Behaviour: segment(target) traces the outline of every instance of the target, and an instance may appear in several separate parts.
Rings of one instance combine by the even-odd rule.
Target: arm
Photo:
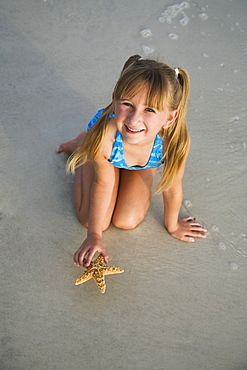
[[[102,232],[104,228],[105,220],[109,218],[109,214],[108,214],[111,203],[113,200],[115,193],[114,195],[114,190],[116,182],[118,182],[118,170],[104,158],[98,158],[94,163],[95,172],[95,176],[94,181],[92,185],[90,197],[90,205],[88,225],[88,235],[95,233],[102,237]]]
[[[111,215],[114,208],[116,193],[116,185],[118,182],[118,173],[116,168],[108,162],[106,158],[100,155],[94,163],[95,177],[91,188],[88,221],[88,226],[87,237],[74,256],[74,263],[81,267],[85,264],[85,267],[89,265],[95,253],[98,252],[105,257],[105,262],[108,263],[108,255],[104,247],[102,240],[102,232],[105,226],[106,219],[111,219]]]
[[[188,156],[190,148],[190,140],[189,143],[185,159],[176,179],[172,185],[169,189],[163,192],[164,210],[164,222],[165,226],[170,234],[174,237],[181,240],[189,242],[194,242],[194,237],[199,237],[204,238],[207,231],[202,225],[197,222],[191,217],[178,218],[183,196],[182,185],[182,180],[185,168],[186,160]]]

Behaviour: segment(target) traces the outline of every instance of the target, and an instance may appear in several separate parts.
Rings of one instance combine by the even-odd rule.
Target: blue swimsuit
[[[113,146],[111,155],[108,161],[116,167],[124,169],[132,169],[132,170],[156,168],[163,164],[165,162],[162,160],[163,154],[163,141],[158,133],[157,133],[154,143],[151,154],[149,160],[145,166],[128,166],[125,161],[124,156],[123,143],[122,134],[117,130],[115,141]],[[87,129],[88,131],[92,127],[94,123],[98,120],[104,109],[100,109],[96,114],[90,121],[88,124]]]

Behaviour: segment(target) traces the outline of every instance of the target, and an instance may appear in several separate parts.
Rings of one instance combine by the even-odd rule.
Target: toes
[[[64,147],[62,143],[57,150],[57,154],[58,153],[64,152]]]

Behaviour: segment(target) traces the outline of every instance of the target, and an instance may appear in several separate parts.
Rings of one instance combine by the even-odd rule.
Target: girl
[[[74,262],[79,266],[89,266],[94,255],[98,251],[108,264],[108,256],[102,241],[102,231],[106,230],[111,222],[118,228],[127,229],[135,228],[144,218],[150,204],[152,185],[156,168],[164,163],[164,171],[158,186],[158,190],[163,193],[164,209],[164,224],[169,233],[175,238],[189,242],[194,242],[194,237],[205,238],[207,230],[200,224],[190,217],[178,218],[180,208],[182,200],[182,180],[186,160],[190,147],[190,137],[187,130],[186,121],[186,107],[189,90],[189,77],[183,69],[173,69],[162,63],[152,60],[146,60],[135,54],[127,60],[116,84],[112,97],[112,102],[104,109],[100,110],[90,122],[88,126],[88,131],[82,133],[75,139],[60,145],[58,152],[64,152],[71,154],[67,164],[67,170],[75,174],[74,197],[77,214],[81,224],[88,228],[86,239],[74,255]]]

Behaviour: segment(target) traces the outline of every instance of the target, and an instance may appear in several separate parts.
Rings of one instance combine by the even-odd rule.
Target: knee
[[[84,218],[79,214],[77,214],[79,220],[81,225],[85,227],[86,228],[88,228],[88,220]]]
[[[143,221],[144,217],[145,216],[130,215],[132,216],[124,217],[118,217],[114,215],[112,221],[113,225],[118,228],[126,230],[130,230],[135,228]]]
[[[82,226],[85,226],[83,227],[88,228],[88,219],[83,218],[81,215],[78,215],[78,218]],[[102,231],[103,231],[107,230],[110,224],[109,222],[104,222],[103,224]]]

